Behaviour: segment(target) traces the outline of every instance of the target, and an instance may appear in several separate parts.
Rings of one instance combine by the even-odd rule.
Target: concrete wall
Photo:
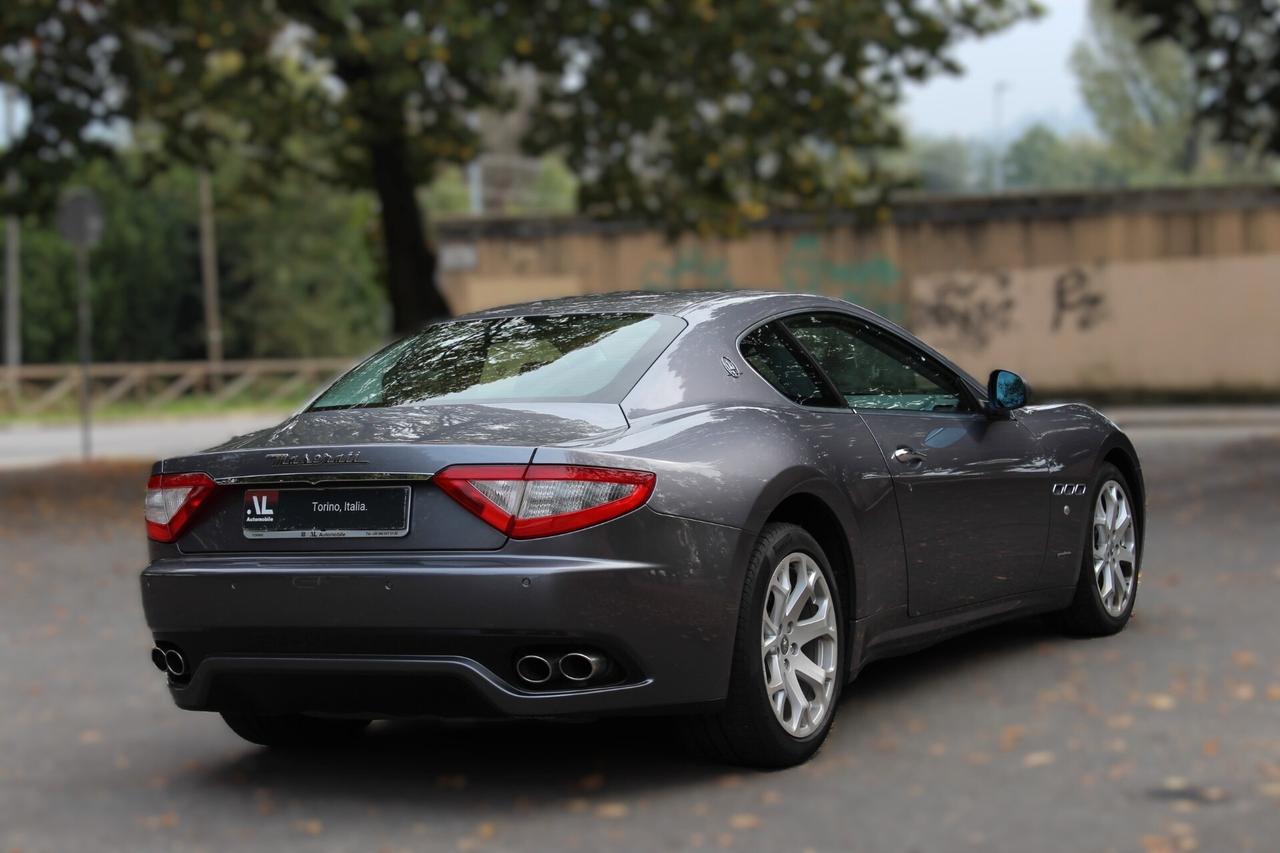
[[[1019,371],[1040,388],[1087,391],[1280,393],[1280,188],[1240,188],[907,199],[876,221],[789,219],[769,220],[737,240],[668,240],[645,227],[570,220],[497,220],[448,222],[439,228],[444,288],[456,311],[559,295],[635,289],[756,288],[821,293],[847,298],[904,324],[980,376],[997,365]]]

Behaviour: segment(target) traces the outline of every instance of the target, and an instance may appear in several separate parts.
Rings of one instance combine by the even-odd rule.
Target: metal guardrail
[[[310,359],[257,359],[253,360],[148,362],[140,363],[96,363],[89,367],[91,405],[95,410],[114,403],[133,402],[145,409],[153,409],[185,398],[200,397],[215,403],[228,403],[240,398],[252,398],[255,403],[269,404],[290,399],[333,378],[353,365],[352,358],[314,358]],[[0,412],[22,415],[35,415],[76,405],[82,382],[81,368],[74,364],[25,365],[15,370],[0,368]]]

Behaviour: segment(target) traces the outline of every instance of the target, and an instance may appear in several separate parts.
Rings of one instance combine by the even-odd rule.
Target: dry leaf
[[[607,802],[596,807],[595,812],[597,817],[609,819],[617,819],[626,817],[629,813],[629,808],[625,803],[617,802]]]
[[[999,746],[1002,751],[1007,752],[1013,751],[1021,742],[1025,735],[1025,729],[1022,725],[1006,725],[1002,731],[999,740]]]
[[[1024,756],[1023,763],[1024,767],[1032,768],[1046,766],[1053,763],[1056,757],[1053,752],[1045,750],[1033,752]]]
[[[294,821],[292,825],[294,829],[307,835],[314,837],[321,835],[324,831],[324,825],[322,821],[317,819],[303,819]]]

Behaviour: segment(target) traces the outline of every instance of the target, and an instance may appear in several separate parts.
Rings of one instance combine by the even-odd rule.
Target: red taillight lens
[[[160,542],[172,542],[176,540],[190,521],[197,509],[214,490],[216,483],[206,474],[198,473],[152,475],[148,482],[145,503],[145,514],[148,538]]]
[[[436,484],[465,508],[495,528],[516,539],[534,538],[569,532],[613,519],[644,504],[653,492],[655,475],[649,472],[580,466],[539,465],[519,466],[485,465],[467,465],[447,468],[433,477]]]

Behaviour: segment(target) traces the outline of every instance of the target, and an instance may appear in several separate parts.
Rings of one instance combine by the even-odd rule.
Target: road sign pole
[[[92,319],[88,251],[87,246],[80,246],[75,250],[78,281],[78,296],[79,356],[81,371],[80,407],[82,456],[87,461],[92,453],[91,431],[92,389],[90,365],[92,360]]]
[[[87,460],[91,455],[91,418],[92,400],[91,367],[92,351],[92,321],[89,258],[89,252],[100,240],[104,225],[102,209],[95,195],[85,188],[74,188],[63,194],[58,211],[58,231],[74,248],[78,283],[78,345],[81,374],[80,405],[82,455]]]
[[[5,235],[4,354],[10,392],[16,405],[19,394],[18,369],[21,363],[20,229],[18,217],[10,213],[5,219]],[[7,87],[0,86],[0,97],[3,101],[5,145],[13,146],[15,134],[14,104]],[[11,194],[17,193],[17,174],[11,171],[6,177],[6,191]]]

